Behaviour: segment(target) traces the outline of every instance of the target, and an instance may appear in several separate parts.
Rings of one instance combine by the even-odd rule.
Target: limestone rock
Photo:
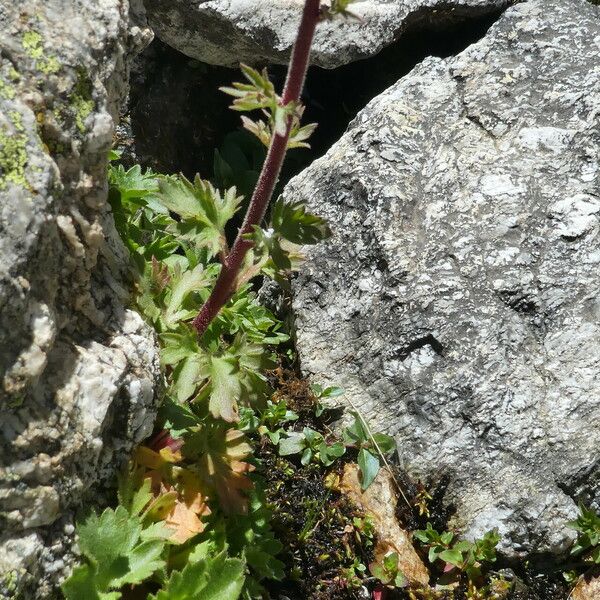
[[[184,54],[207,63],[228,66],[238,66],[239,61],[254,64],[264,62],[281,64],[286,63],[295,39],[304,0],[146,0],[149,22],[159,38]],[[407,30],[415,30],[427,22],[441,28],[456,21],[479,17],[499,11],[510,4],[512,0],[360,0],[352,4],[352,10],[360,19],[325,21],[319,25],[312,53],[312,63],[327,68],[331,68],[374,55],[395,41]]]
[[[374,552],[377,561],[381,563],[387,554],[395,551],[398,555],[398,568],[411,584],[428,585],[430,574],[414,548],[409,534],[401,528],[395,516],[398,492],[395,487],[394,482],[387,469],[381,469],[372,483],[364,492],[361,488],[358,466],[353,463],[346,463],[344,467],[340,488],[353,502],[372,518],[377,540]]]
[[[600,596],[600,572],[596,568],[593,572],[581,578],[575,586],[570,597],[573,600],[597,600]]]
[[[148,43],[152,33],[143,25],[141,8],[124,0],[66,3],[59,0],[0,0],[0,289],[0,597],[54,598],[57,583],[71,567],[74,512],[83,504],[97,499],[107,484],[114,485],[114,476],[132,446],[150,433],[155,413],[160,372],[153,334],[137,314],[127,310],[127,255],[115,232],[107,201],[107,155],[112,139],[114,121],[126,92],[130,57]]]
[[[318,382],[340,384],[376,429],[396,435],[402,463],[412,475],[428,478],[450,477],[445,500],[458,508],[453,522],[473,538],[496,526],[503,538],[502,549],[513,556],[534,551],[563,552],[573,535],[564,524],[576,515],[576,498],[597,507],[600,500],[600,112],[600,9],[583,0],[531,0],[508,9],[481,41],[449,60],[429,58],[363,109],[334,148],[287,185],[285,198],[306,201],[311,209],[329,220],[335,236],[308,251],[308,260],[293,285],[298,348],[304,372]]]

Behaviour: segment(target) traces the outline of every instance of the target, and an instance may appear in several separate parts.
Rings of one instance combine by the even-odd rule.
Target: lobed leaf
[[[331,232],[326,222],[321,218],[307,212],[306,208],[302,202],[287,203],[280,198],[273,206],[271,214],[271,226],[275,232],[279,234],[284,238],[296,244],[315,244],[330,236]]]
[[[149,596],[149,600],[238,600],[244,583],[244,573],[245,565],[243,560],[235,558],[227,558],[226,553],[223,552],[212,558],[208,558],[189,564],[181,571],[174,571],[161,590],[157,594]]]

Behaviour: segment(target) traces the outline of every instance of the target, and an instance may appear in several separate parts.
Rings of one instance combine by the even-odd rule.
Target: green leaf
[[[126,171],[122,165],[115,166],[109,166],[109,183],[118,189],[120,193],[122,202],[126,202],[133,198],[144,198],[154,192],[158,189],[156,175],[149,169],[143,174],[140,165],[135,165]]]
[[[353,412],[351,413],[354,417],[354,422],[343,430],[342,436],[345,444],[350,446],[361,447],[370,440],[368,432],[364,426],[362,420],[357,413]]]
[[[158,521],[160,522],[153,523],[142,530],[140,537],[140,541],[166,540],[170,538],[173,533],[173,528],[167,527],[165,523]]]
[[[216,418],[221,418],[229,422],[237,421],[238,417],[237,402],[241,394],[241,386],[238,374],[238,366],[234,357],[228,356],[221,357],[211,356],[208,362],[202,372],[202,377],[210,380],[209,409],[212,415]]]
[[[166,333],[160,334],[160,339],[162,343],[161,356],[161,362],[165,365],[175,365],[187,357],[192,357],[196,355],[200,352],[197,336],[191,328],[184,327],[181,332],[173,333]]]
[[[442,560],[447,563],[452,564],[458,567],[462,566],[464,561],[463,554],[459,550],[453,549],[447,549],[440,553],[438,557]]]
[[[268,544],[264,542],[258,547],[249,544],[246,550],[246,559],[248,563],[260,578],[264,578],[276,580],[283,579],[285,564],[273,556],[281,550],[281,543],[274,539]]]
[[[176,402],[167,394],[159,410],[159,420],[164,423],[164,428],[168,430],[171,436],[178,438],[191,429],[199,424],[199,419],[189,406]]]
[[[427,544],[432,543],[439,539],[439,535],[437,531],[433,529],[432,525],[428,522],[425,530],[415,530],[413,534],[415,538],[423,543]]]
[[[231,87],[221,87],[220,90],[236,98],[230,108],[237,111],[249,111],[266,108],[274,112],[278,105],[279,98],[275,92],[273,84],[270,82],[266,68],[262,72],[262,73],[242,63],[240,66],[243,73],[249,83],[233,83]]]
[[[224,192],[223,196],[207,181],[203,180],[196,176],[193,183],[181,175],[177,177],[167,177],[163,176],[158,179],[159,190],[155,196],[161,204],[171,211],[179,215],[182,219],[178,227],[180,233],[190,240],[198,247],[207,247],[213,255],[224,249],[226,244],[224,229],[226,224],[238,209],[242,198],[237,196],[235,188],[231,188]]]
[[[173,277],[171,281],[171,293],[168,301],[164,318],[164,323],[169,327],[175,327],[179,321],[192,318],[197,313],[197,307],[195,306],[191,309],[184,308],[184,302],[187,296],[191,293],[207,287],[212,283],[212,276],[210,272],[206,270],[202,264],[198,264],[195,268]]]
[[[310,448],[306,448],[303,452],[301,458],[301,464],[305,466],[309,464],[311,461],[313,456],[313,452]]]
[[[309,446],[313,447],[322,442],[323,441],[323,437],[320,433],[313,429],[309,427],[303,427],[303,434]]]
[[[165,544],[163,539],[157,539],[146,541],[136,546],[128,555],[128,569],[127,573],[111,582],[111,587],[119,588],[126,584],[134,584],[139,583],[150,577],[154,572],[165,566],[165,561],[160,558],[162,552]],[[153,528],[153,535],[156,535],[156,528]],[[163,526],[162,530],[165,530]]]
[[[453,549],[458,551],[462,553],[469,552],[473,547],[473,543],[470,542],[465,540],[461,540],[456,543],[453,547]],[[442,538],[444,537],[443,535]]]
[[[302,126],[300,126],[298,121],[297,125],[295,122],[290,135],[288,145],[288,149],[299,148],[310,148],[310,144],[306,142],[312,135],[317,127],[317,123],[313,123]]]
[[[66,600],[100,600],[101,598],[97,589],[96,585],[94,568],[89,565],[82,565],[75,568],[69,578],[64,581],[61,587]],[[120,598],[120,594],[116,594],[115,599]]]
[[[348,9],[349,5],[356,0],[331,0],[330,6],[325,8],[323,14],[325,18],[332,18],[338,15],[346,17],[351,17],[361,21],[360,17],[359,17]]]
[[[358,464],[361,475],[361,489],[364,491],[370,486],[378,473],[380,468],[379,459],[369,451],[363,448],[359,451],[358,458]]]
[[[305,205],[301,202],[286,203],[282,199],[278,199],[273,206],[271,214],[271,227],[284,238],[295,244],[315,244],[331,235],[331,232],[326,222],[321,218],[306,211]]]
[[[388,571],[395,571],[398,567],[398,562],[399,558],[397,552],[391,552],[384,557],[383,562],[384,568]]]
[[[324,389],[322,389],[319,395],[320,398],[331,398],[338,397],[344,394],[345,392],[343,388],[336,386],[329,386]]]
[[[227,558],[223,552],[211,559],[205,559],[188,565],[181,571],[173,572],[163,588],[155,595],[150,595],[149,600],[238,600],[244,583],[244,561],[236,558]]]
[[[394,584],[396,588],[399,588],[406,587],[408,582],[405,576],[402,572],[398,572],[395,577],[394,580]]]
[[[103,600],[110,600],[120,598],[119,592],[109,593],[111,589],[118,590],[125,584],[135,584],[140,583],[165,566],[165,562],[160,558],[165,545],[165,538],[159,538],[156,528],[152,527],[150,535],[152,539],[144,541],[142,522],[138,516],[130,514],[124,506],[118,506],[115,510],[106,509],[99,517],[93,512],[83,524],[78,525],[79,546],[84,556],[90,563],[77,568],[63,586],[67,598],[99,598]],[[131,504],[137,506],[142,500],[130,495]]]
[[[433,546],[429,548],[428,555],[428,559],[431,564],[435,563],[436,561],[444,550],[444,548],[439,546]]]
[[[336,459],[340,457],[345,453],[346,449],[343,443],[339,442],[336,442],[328,446],[324,441],[319,446],[319,455],[320,459],[324,466],[330,466]]]
[[[141,522],[137,518],[131,517],[124,507],[120,506],[115,510],[106,509],[99,517],[94,513],[82,524],[78,527],[79,537],[79,546],[83,554],[87,557],[96,565],[98,570],[96,576],[100,589],[106,589],[111,581],[124,576],[128,570],[127,556],[131,553],[139,539],[142,528]]]
[[[150,490],[151,486],[151,482],[149,478],[143,479],[143,469],[137,471],[125,474],[119,478],[119,483],[118,496],[120,505],[126,508],[130,515],[136,516],[140,515],[145,507],[151,500],[153,496]]]
[[[279,453],[281,456],[285,456],[297,454],[304,451],[308,442],[302,432],[291,432],[286,432],[285,437],[281,438],[279,444]]]
[[[454,537],[452,532],[445,532],[440,535],[440,539],[441,543],[445,545],[449,545]]]
[[[265,264],[269,266],[268,257],[270,260],[271,266],[277,272],[286,272],[292,270],[292,261],[289,253],[282,245],[282,241],[280,235],[275,235],[272,230],[266,231],[255,225],[253,232],[246,237],[252,241],[254,245],[253,252],[259,257],[264,257],[260,260],[255,260],[259,264]],[[263,267],[263,271],[268,272],[266,267]]]
[[[192,397],[196,391],[200,376],[201,370],[205,367],[206,359],[204,356],[197,355],[188,357],[179,363],[172,376],[172,382],[173,388],[177,401],[182,403]]]
[[[395,439],[391,436],[381,433],[376,433],[372,436],[376,446],[374,443],[375,448],[376,448],[384,454],[388,454],[396,449],[396,444]]]

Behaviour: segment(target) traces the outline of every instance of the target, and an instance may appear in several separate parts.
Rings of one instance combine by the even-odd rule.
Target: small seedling
[[[382,584],[392,588],[401,588],[406,587],[407,583],[406,577],[404,575],[399,569],[398,564],[399,558],[397,552],[392,552],[388,554],[380,561],[372,563],[369,568],[372,575],[381,581]]]
[[[595,511],[588,509],[584,506],[580,505],[580,513],[575,521],[570,522],[566,525],[577,532],[577,538],[570,551],[571,555],[581,557],[583,561],[596,564],[600,564],[600,517]]]
[[[448,531],[440,533],[433,529],[429,522],[425,530],[416,530],[413,536],[428,548],[428,559],[431,564],[442,563],[446,580],[450,580],[461,573],[465,573],[470,582],[477,584],[482,583],[482,568],[496,561],[496,547],[500,540],[500,536],[496,530],[487,532],[483,537],[472,542],[464,540],[456,540],[454,533]]]
[[[297,454],[301,454],[301,464],[307,465],[313,460],[319,461],[325,466],[330,466],[335,460],[343,455],[346,450],[342,442],[338,441],[331,443],[327,443],[323,435],[311,428],[306,427],[300,432],[290,431],[285,433],[285,437],[280,439],[279,446],[279,455],[286,456]]]
[[[352,412],[354,419],[353,424],[343,430],[343,441],[345,446],[358,449],[358,461],[361,477],[361,486],[364,491],[369,487],[377,475],[381,467],[382,456],[392,453],[396,448],[395,440],[391,436],[380,433],[371,433],[362,417],[356,412]]]

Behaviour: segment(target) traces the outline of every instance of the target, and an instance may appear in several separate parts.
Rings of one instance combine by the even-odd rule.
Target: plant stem
[[[193,322],[199,336],[202,335],[235,290],[236,279],[248,251],[254,243],[243,236],[253,233],[254,227],[260,224],[265,214],[279,176],[287,148],[293,116],[289,115],[286,132],[282,136],[274,132],[268,152],[242,226],[229,253],[224,261],[214,289]],[[284,107],[291,102],[298,103],[309,63],[310,52],[316,26],[319,19],[320,0],[305,0],[302,18],[291,58],[281,103]]]

